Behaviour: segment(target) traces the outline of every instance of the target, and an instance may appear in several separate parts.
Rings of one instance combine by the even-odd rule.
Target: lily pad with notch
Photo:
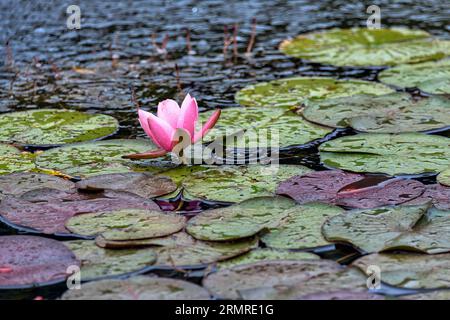
[[[404,28],[375,29],[363,28],[352,28],[346,29],[334,28],[328,30],[312,32],[300,35],[293,39],[283,41],[280,46],[280,50],[287,55],[316,62],[340,66],[387,66],[427,61],[440,59],[450,54],[450,41],[434,39],[430,34],[421,30],[412,30]]]
[[[180,215],[172,213],[164,213],[158,210],[130,209],[123,209],[121,210],[116,210],[92,213],[87,213],[74,216],[67,220],[65,225],[67,229],[74,233],[89,236],[96,236],[100,235],[104,238],[110,240],[135,240],[160,237],[172,234],[178,232],[185,226],[186,218]]]
[[[319,148],[321,161],[325,166],[335,168],[356,172],[382,173],[392,175],[408,175],[429,174],[438,173],[446,169],[450,163],[450,139],[441,136],[418,133],[404,133],[402,134],[360,134],[338,138],[324,143]]]
[[[407,93],[393,93],[379,96],[363,95],[358,95],[347,97],[317,101],[309,101],[305,103],[305,107],[303,114],[306,119],[315,123],[336,128],[351,127],[359,132],[390,133],[412,132],[446,130],[450,125],[450,98],[443,96],[417,97],[413,97]]]
[[[100,139],[114,134],[119,129],[119,124],[117,120],[109,115],[99,114],[92,114],[71,110],[49,109],[32,110],[6,113],[0,115],[0,141],[8,143],[20,144],[25,146],[42,147],[55,146],[63,144],[81,142]]]
[[[112,279],[91,282],[83,285],[82,290],[67,290],[60,299],[65,300],[96,300],[100,299],[105,300],[206,300],[210,299],[210,295],[206,290],[199,286],[190,282],[176,279],[142,276],[138,276],[127,279],[119,280]]]
[[[79,266],[80,263],[70,249],[69,249],[62,243],[52,239],[34,236],[16,235],[10,236],[0,236],[0,289],[34,287],[52,283],[63,282],[69,275],[66,273],[69,266]]]
[[[253,84],[241,89],[235,96],[235,100],[240,104],[244,106],[250,106],[271,108],[278,107],[286,108],[291,107],[299,107],[307,100],[318,100],[350,96],[358,94],[380,95],[395,92],[389,87],[379,83],[360,80],[338,80],[333,78],[321,77],[294,77]]]
[[[427,255],[421,254],[372,254],[360,258],[353,262],[352,266],[360,268],[364,273],[370,265],[377,265],[382,271],[382,281],[387,284],[398,287],[412,289],[425,289],[448,288],[450,285],[450,274],[448,271],[450,268],[450,254]]]
[[[227,207],[209,210],[202,212],[189,220],[186,229],[188,233],[197,239],[212,241],[226,241],[239,239],[253,236],[261,231],[278,225],[288,214],[289,210],[296,206],[295,201],[282,197],[259,197],[257,198],[249,199],[234,205]]]
[[[410,205],[421,205],[429,203],[433,205],[436,209],[441,210],[450,210],[450,188],[440,184],[429,184],[425,186],[425,192],[420,196],[403,204]]]
[[[335,216],[344,212],[342,208],[335,206],[316,202],[297,206],[287,211],[287,216],[275,227],[269,228],[268,232],[261,236],[261,240],[265,245],[271,248],[286,249],[301,249],[325,246],[331,244],[322,235],[321,228],[326,219]]]

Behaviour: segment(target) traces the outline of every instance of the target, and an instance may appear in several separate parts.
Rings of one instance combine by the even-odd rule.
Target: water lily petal
[[[168,151],[171,151],[172,147],[172,137],[175,131],[173,127],[164,120],[155,116],[151,113],[148,119],[148,123],[150,130],[154,136],[156,140],[155,141],[159,146]]]
[[[196,142],[208,133],[209,130],[214,127],[220,116],[221,112],[221,110],[219,109],[217,109],[206,122],[202,127],[201,130],[196,133],[195,133],[193,142],[195,143]]]
[[[178,119],[177,128],[182,128],[188,131],[192,137],[194,136],[195,124],[198,118],[198,106],[196,100],[187,94],[182,104],[181,109],[180,115]]]
[[[140,124],[144,131],[153,141],[158,147],[161,147],[158,142],[152,131],[151,131],[148,123],[148,119],[152,114],[141,109],[138,109],[138,113],[139,119]]]
[[[177,126],[177,122],[181,111],[179,106],[177,102],[171,99],[166,99],[158,104],[158,108],[157,115],[160,118],[164,120],[168,123],[174,128],[178,127]]]

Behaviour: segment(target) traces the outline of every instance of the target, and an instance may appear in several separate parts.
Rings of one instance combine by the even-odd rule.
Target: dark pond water
[[[305,32],[335,27],[365,26],[367,16],[366,7],[371,4],[380,5],[382,26],[403,26],[423,29],[443,38],[450,38],[450,3],[446,1],[376,1],[376,3],[360,1],[225,1],[117,1],[85,0],[77,2],[81,10],[81,29],[73,32],[66,27],[66,8],[74,2],[70,0],[50,1],[43,0],[25,1],[0,0],[0,55],[0,112],[46,107],[59,108],[66,107],[113,115],[120,120],[122,126],[118,136],[125,137],[144,136],[138,125],[134,104],[130,101],[130,86],[135,88],[138,101],[147,109],[155,111],[157,102],[166,98],[181,99],[187,91],[196,97],[202,110],[235,106],[234,93],[250,83],[292,76],[331,76],[339,78],[355,78],[376,81],[379,68],[341,68],[304,62],[282,55],[277,48],[282,40]],[[290,158],[284,162],[301,163],[317,168],[317,157],[312,148],[305,159],[299,160],[305,153],[295,149],[285,154]],[[251,35],[252,19],[256,19],[256,43],[250,56],[244,55]],[[231,43],[224,56],[224,36],[226,31],[232,37],[236,27],[236,44]],[[326,257],[336,259],[345,257],[352,251],[345,247],[340,253],[323,253]],[[163,42],[167,43],[165,52],[158,52]],[[430,178],[424,182],[433,182],[435,178]],[[0,234],[10,232],[0,229]]]

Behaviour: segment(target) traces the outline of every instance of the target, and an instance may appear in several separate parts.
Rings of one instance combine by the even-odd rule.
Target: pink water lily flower
[[[187,94],[180,108],[176,101],[169,99],[163,101],[158,104],[157,116],[138,108],[139,122],[145,132],[160,149],[153,150],[143,153],[129,155],[124,157],[131,159],[139,159],[154,158],[162,156],[171,151],[178,142],[174,137],[177,130],[184,130],[190,138],[191,143],[195,143],[205,136],[210,129],[215,125],[221,113],[220,109],[216,110],[199,131],[195,132],[195,128],[199,113],[196,99]]]

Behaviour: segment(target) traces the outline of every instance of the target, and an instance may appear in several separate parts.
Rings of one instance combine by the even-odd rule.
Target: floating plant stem
[[[247,47],[246,54],[246,55],[250,55],[253,49],[256,37],[256,19],[255,16],[252,20],[252,25],[251,36]]]

